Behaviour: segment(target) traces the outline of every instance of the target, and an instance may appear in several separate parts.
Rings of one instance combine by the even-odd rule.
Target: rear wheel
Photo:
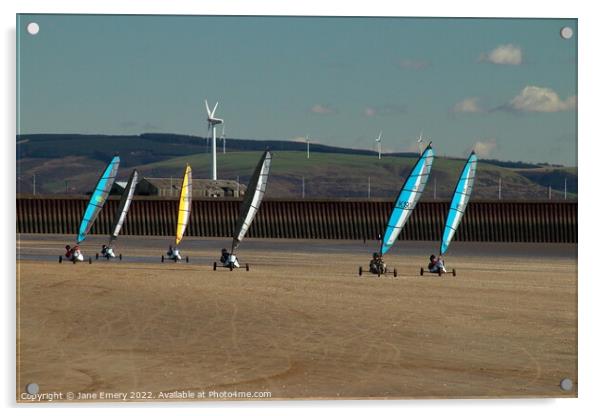
[[[213,264],[213,269],[215,272],[217,268],[217,264],[215,261]]]
[[[456,269],[454,269],[456,268],[452,269],[452,273],[455,278],[456,274]]]
[[[442,272],[440,268],[438,271],[438,275],[441,276],[442,276]]]
[[[89,264],[92,264],[92,257],[89,257],[89,261],[88,259]]]
[[[421,267],[420,270],[420,275],[423,276],[424,274],[424,268]]]
[[[96,253],[95,257],[98,261],[99,257],[99,253]]]
[[[396,268],[394,268],[393,275],[395,277],[397,277],[397,272]]]
[[[229,266],[229,270],[232,271],[233,271],[233,267],[234,268],[232,263],[230,263]]]
[[[186,256],[186,263],[189,263],[189,258],[190,257]]]
[[[361,265],[359,268],[358,274],[359,272],[359,276],[362,276],[363,270]]]
[[[247,272],[248,271],[250,270],[249,264],[247,262],[245,266]]]
[[[164,260],[164,255],[162,255],[161,257],[161,261],[163,264]]]
[[[61,256],[59,256],[59,263],[62,263],[63,259],[63,257]]]
[[[119,257],[120,262],[122,259],[122,255],[120,252]]]

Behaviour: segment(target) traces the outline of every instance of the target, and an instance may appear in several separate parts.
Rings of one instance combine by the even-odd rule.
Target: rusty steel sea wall
[[[393,201],[385,200],[265,200],[249,232],[248,237],[271,238],[348,239],[377,239],[385,226]],[[577,202],[504,202],[470,202],[456,237],[461,241],[577,243]],[[75,234],[88,199],[75,197],[18,197],[16,201],[17,233],[50,233]],[[177,212],[177,199],[135,198],[122,231],[122,235],[145,235],[168,236],[174,235]],[[220,237],[231,237],[238,213],[240,200],[232,199],[193,200],[191,220],[186,234],[191,236]],[[424,202],[419,204],[399,237],[404,240],[439,240],[449,205],[447,202]],[[119,200],[111,196],[90,232],[94,234],[107,234]]]

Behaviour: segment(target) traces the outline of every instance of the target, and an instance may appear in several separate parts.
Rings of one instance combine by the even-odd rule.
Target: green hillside
[[[211,157],[203,138],[168,134],[147,134],[136,136],[60,135],[30,135],[17,137],[17,193],[32,193],[35,175],[36,192],[55,194],[82,194],[90,191],[106,163],[115,152],[119,152],[122,162],[118,180],[125,180],[132,168],[136,167],[146,177],[180,177],[186,163],[191,163],[195,178],[209,177]],[[313,145],[310,159],[306,159],[305,144],[291,141],[269,141],[242,139],[228,139],[228,154],[218,153],[218,178],[239,180],[246,184],[263,149],[268,146],[274,150],[273,166],[268,191],[268,198],[296,198],[301,196],[303,177],[305,181],[305,196],[311,198],[355,198],[368,196],[368,184],[370,180],[370,196],[376,198],[390,198],[394,196],[416,160],[417,154],[384,155],[380,161],[374,151]],[[474,192],[474,199],[489,200],[498,199],[498,181],[502,178],[502,199],[543,200],[548,199],[548,185],[553,189],[552,199],[563,199],[566,180],[569,198],[576,199],[577,185],[577,168],[489,160],[480,162]],[[433,199],[436,190],[437,199],[449,199],[465,160],[454,158],[436,157],[424,199]]]
[[[408,174],[416,161],[416,157],[398,157],[384,156],[380,161],[376,156],[342,154],[312,153],[308,161],[305,152],[287,151],[274,152],[270,182],[267,195],[271,197],[300,197],[302,190],[302,178],[305,177],[305,189],[306,197],[314,198],[341,197],[368,197],[368,178],[370,178],[370,192],[372,197],[393,197],[397,193],[402,181]],[[480,163],[474,191],[474,199],[498,199],[498,179],[502,177],[502,191],[504,199],[546,199],[548,195],[547,187],[538,185],[516,171],[486,163]],[[188,162],[191,166],[195,177],[203,178],[208,177],[210,170],[210,154],[202,153],[137,166],[144,176],[155,177],[179,176]],[[437,198],[449,198],[465,161],[454,159],[435,158],[430,180],[423,199],[433,199],[436,185]],[[234,179],[238,176],[243,183],[248,180],[262,152],[234,152],[225,154],[218,154],[218,177],[226,179]],[[561,198],[560,192],[554,192],[553,198]]]

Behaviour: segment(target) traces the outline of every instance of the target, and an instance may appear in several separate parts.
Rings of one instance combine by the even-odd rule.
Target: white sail
[[[271,152],[267,149],[263,154],[248,185],[244,201],[242,205],[240,215],[236,227],[236,231],[234,235],[232,253],[243,239],[256,215],[265,193],[271,164]]]
[[[138,173],[135,169],[130,176],[123,194],[122,195],[113,224],[111,228],[111,241],[116,239],[121,231],[130,207],[135,191],[136,186],[138,182]]]

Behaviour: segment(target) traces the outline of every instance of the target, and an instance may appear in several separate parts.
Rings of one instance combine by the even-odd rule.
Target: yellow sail
[[[179,201],[178,220],[176,233],[175,244],[178,245],[182,239],[189,221],[190,211],[191,211],[192,193],[192,174],[191,167],[187,164],[183,177]]]

